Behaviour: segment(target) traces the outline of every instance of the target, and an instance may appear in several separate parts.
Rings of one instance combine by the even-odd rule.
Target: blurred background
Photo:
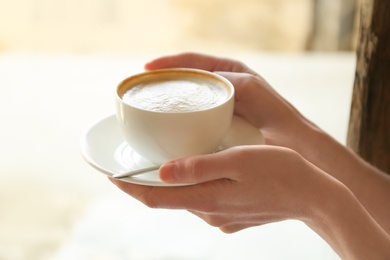
[[[345,139],[354,71],[354,57],[358,36],[358,0],[144,0],[0,0],[0,116],[1,120],[0,149],[0,260],[39,259],[253,259],[262,256],[271,259],[337,259],[332,250],[315,234],[298,223],[290,223],[255,229],[226,237],[189,214],[148,209],[119,191],[102,176],[83,161],[79,152],[79,140],[81,133],[99,119],[115,112],[111,98],[115,85],[125,77],[142,70],[143,64],[156,56],[183,51],[197,51],[240,59],[263,74],[273,85],[308,117],[329,132],[342,143]],[[180,245],[177,236],[185,238],[188,231],[195,238]],[[136,225],[130,224],[132,217],[141,221]],[[260,251],[257,241],[263,241],[265,245]],[[196,243],[199,248],[194,250],[190,243]],[[169,247],[178,242],[181,247]],[[141,247],[137,240],[145,242]],[[281,244],[290,245],[287,249]]]
[[[11,1],[1,0],[0,21],[0,51],[16,51],[84,53],[104,53],[133,54],[184,50],[221,51],[326,51],[352,50],[355,46],[356,38],[355,26],[356,22],[357,0],[234,0],[230,1],[216,0],[211,1],[201,0],[163,0],[157,1],[147,0],[143,1],[127,0],[17,0]]]

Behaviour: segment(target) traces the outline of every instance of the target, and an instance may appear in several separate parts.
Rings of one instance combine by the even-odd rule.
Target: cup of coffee
[[[162,164],[169,160],[179,157],[206,154],[217,150],[230,128],[232,120],[234,103],[234,87],[228,80],[214,73],[196,69],[176,68],[174,69],[164,69],[146,72],[132,76],[122,81],[116,89],[116,101],[117,117],[126,141],[139,155],[156,164]]]

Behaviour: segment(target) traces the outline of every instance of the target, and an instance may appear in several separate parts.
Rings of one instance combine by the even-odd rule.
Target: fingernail
[[[152,69],[151,66],[152,62],[148,62],[144,64],[144,69],[148,71]]]
[[[117,185],[116,180],[110,176],[107,176],[108,180],[112,182],[113,184]]]
[[[177,181],[177,178],[175,172],[175,163],[173,162],[168,162],[160,167],[159,174],[161,180],[165,182],[173,182]]]

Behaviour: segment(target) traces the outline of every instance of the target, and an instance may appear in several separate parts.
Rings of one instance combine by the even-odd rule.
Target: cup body
[[[162,164],[169,160],[179,157],[211,153],[217,149],[230,128],[233,113],[234,101],[234,87],[228,80],[216,74],[210,72],[194,69],[178,68],[180,69],[166,69],[146,72],[132,76],[126,79],[119,84],[116,91],[116,107],[119,124],[122,129],[126,142],[140,155],[146,159],[156,164]],[[159,112],[138,108],[123,101],[123,96],[126,91],[145,82],[155,81],[158,82],[162,80],[166,81],[179,79],[187,80],[206,81],[210,84],[215,84],[225,89],[227,93],[226,98],[221,104],[207,109],[183,112]]]

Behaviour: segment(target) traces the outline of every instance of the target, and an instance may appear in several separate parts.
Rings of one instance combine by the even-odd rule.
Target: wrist
[[[388,259],[390,256],[390,239],[388,235],[370,215],[350,190],[344,185],[336,180],[327,183],[330,185],[325,185],[323,192],[317,192],[316,202],[310,215],[303,221],[318,234],[344,259]]]
[[[296,127],[297,137],[294,143],[294,149],[306,159],[328,174],[340,181],[354,191],[356,185],[360,186],[360,183],[364,182],[365,174],[364,170],[368,166],[364,161],[351,151],[317,126],[306,120],[301,120],[300,124]]]

